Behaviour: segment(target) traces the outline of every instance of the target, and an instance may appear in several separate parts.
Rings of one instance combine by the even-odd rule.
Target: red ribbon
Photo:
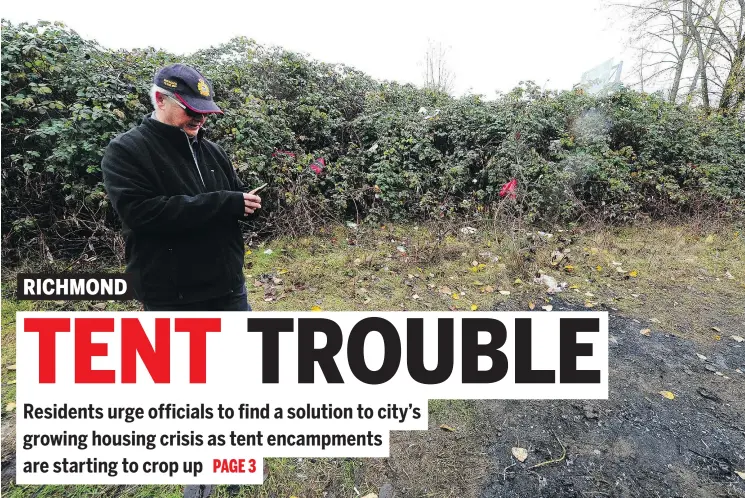
[[[323,170],[325,166],[325,162],[324,158],[320,157],[322,158],[318,158],[311,163],[309,167],[316,175],[319,175]]]
[[[502,186],[499,194],[500,198],[509,195],[511,199],[516,199],[517,179],[513,178]]]

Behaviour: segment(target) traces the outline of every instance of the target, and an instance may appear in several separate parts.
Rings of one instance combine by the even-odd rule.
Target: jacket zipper
[[[192,147],[191,142],[189,139],[189,137],[185,132],[185,134],[190,151],[200,178],[204,186],[206,187],[202,174],[197,161],[196,156]]]

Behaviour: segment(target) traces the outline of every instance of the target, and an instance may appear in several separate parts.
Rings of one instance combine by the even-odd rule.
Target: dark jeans
[[[164,305],[156,304],[143,303],[145,311],[253,311],[248,301],[245,284],[242,288],[228,295],[206,301],[182,304],[178,303]]]
[[[240,289],[226,296],[209,300],[194,303],[161,305],[155,305],[143,303],[145,311],[250,311],[252,310],[247,298],[247,293],[245,283]],[[212,485],[190,485],[185,487],[184,492],[184,498],[205,498],[211,495],[212,491]]]

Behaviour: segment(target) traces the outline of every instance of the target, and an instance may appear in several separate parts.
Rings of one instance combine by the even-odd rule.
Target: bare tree
[[[669,87],[668,98],[673,102],[678,99],[687,64],[696,47],[694,33],[705,17],[700,11],[693,12],[692,0],[643,0],[641,4],[629,5],[616,5],[628,12],[631,18],[631,45],[639,54],[639,61],[637,71],[640,76],[639,85],[659,83]]]
[[[643,89],[654,85],[667,87],[669,100],[673,103],[682,97],[689,101],[697,100],[706,109],[717,105],[720,113],[740,113],[745,105],[745,0],[637,0],[632,4],[610,4],[625,11],[631,20],[630,46],[637,51],[638,66],[631,73],[639,75],[638,85]]]
[[[630,46],[638,52],[639,64],[632,73],[639,75],[638,85],[642,87],[655,84],[667,87],[669,100],[674,102],[683,97],[690,101],[697,98],[706,110],[718,100],[720,112],[737,112],[745,102],[745,70],[742,65],[745,60],[745,0],[640,0],[634,4],[611,4],[629,15],[631,22]]]
[[[729,1],[728,3],[731,8],[726,8],[721,16],[721,22],[716,22],[709,12],[708,19],[712,21],[710,27],[712,34],[721,37],[720,45],[721,51],[716,52],[726,63],[725,68],[727,76],[721,84],[721,96],[719,104],[719,110],[724,113],[737,112],[745,102],[745,0]]]
[[[424,66],[424,87],[430,89],[443,92],[443,93],[452,93],[455,76],[449,68],[447,64],[447,49],[443,48],[440,42],[435,45],[432,41],[428,41],[428,47],[425,55]]]
[[[704,52],[704,60],[707,65],[710,62],[712,57],[712,49],[715,38],[715,31],[711,29],[707,36],[707,40]],[[699,61],[694,77],[691,80],[691,84],[688,91],[689,95],[693,94],[697,88],[703,67]],[[713,25],[718,25],[720,22],[726,0],[719,0],[716,15],[713,21]]]

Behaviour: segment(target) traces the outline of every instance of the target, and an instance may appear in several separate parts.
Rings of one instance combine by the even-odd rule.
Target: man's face
[[[162,98],[159,106],[162,112],[163,123],[180,128],[191,137],[196,137],[200,129],[206,121],[207,115],[203,114],[195,115],[191,116],[172,98],[161,94]]]

